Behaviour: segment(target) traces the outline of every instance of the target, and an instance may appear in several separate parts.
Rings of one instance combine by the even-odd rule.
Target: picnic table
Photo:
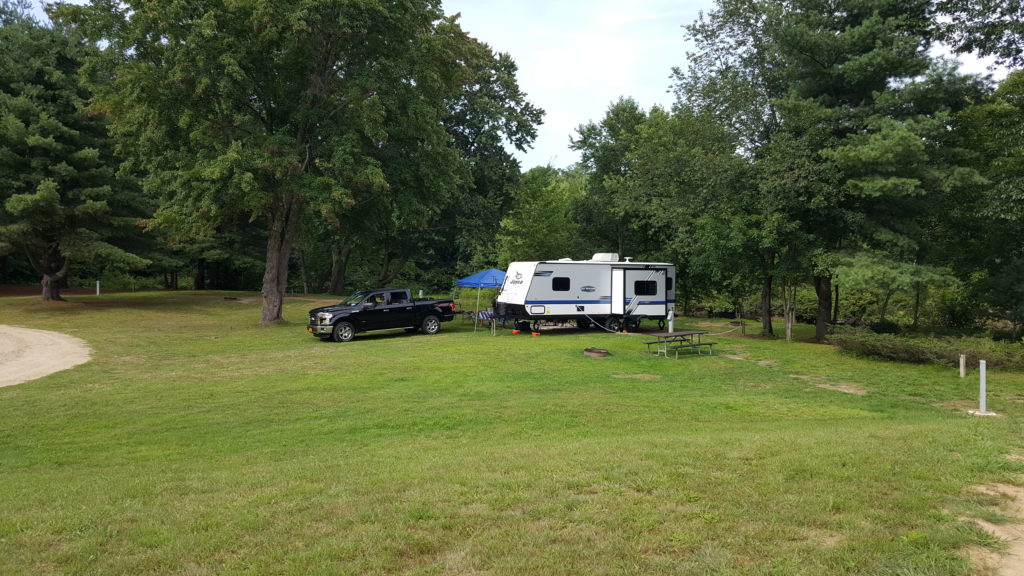
[[[685,330],[680,331],[650,333],[656,339],[645,342],[649,353],[656,355],[664,355],[667,359],[669,351],[674,352],[677,359],[680,350],[694,350],[700,355],[702,346],[707,348],[712,355],[714,342],[701,341],[701,337],[708,331],[694,330]]]

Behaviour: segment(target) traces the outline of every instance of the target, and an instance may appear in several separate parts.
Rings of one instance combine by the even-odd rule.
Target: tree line
[[[762,332],[772,335],[771,313],[782,313],[788,330],[799,316],[810,316],[824,340],[828,324],[869,313],[883,322],[896,302],[909,303],[911,324],[919,323],[922,309],[940,294],[950,327],[993,316],[1019,328],[1024,322],[1024,243],[1016,224],[1024,214],[1024,81],[1020,9],[1006,0],[796,0],[722,0],[683,29],[695,48],[672,73],[676,105],[646,110],[629,97],[613,103],[602,120],[582,124],[570,141],[582,162],[567,170],[539,166],[524,173],[507,149],[529,147],[544,114],[517,87],[515,62],[465,33],[438,1],[146,2],[105,0],[49,7],[52,25],[32,20],[26,0],[1,0],[0,24],[0,59],[0,275],[13,280],[42,277],[44,298],[58,298],[66,276],[131,271],[176,288],[181,275],[199,288],[262,289],[264,323],[280,320],[283,297],[290,288],[333,293],[402,281],[445,290],[457,276],[512,261],[585,256],[602,251],[676,263],[684,308],[717,300],[743,312],[762,312]],[[957,50],[993,56],[1011,72],[999,84],[959,71],[931,50],[941,41]]]
[[[774,335],[772,313],[783,315],[788,337],[799,313],[816,324],[816,338],[824,341],[830,323],[867,317],[885,325],[896,300],[907,308],[905,323],[917,327],[930,296],[941,295],[933,323],[962,328],[988,318],[1010,322],[1018,339],[1024,316],[1024,245],[1018,224],[1024,213],[1024,73],[1020,72],[1023,24],[1015,4],[873,0],[795,1],[720,0],[714,9],[684,28],[695,47],[686,66],[673,69],[676,106],[645,111],[629,97],[613,103],[602,120],[581,125],[572,143],[583,159],[576,170],[554,175],[548,168],[529,171],[522,182],[543,181],[525,204],[557,206],[574,231],[559,251],[582,254],[587,246],[601,246],[621,253],[676,263],[680,270],[679,295],[688,310],[693,302],[725,301],[735,311],[761,311],[763,335]],[[965,51],[980,51],[1014,70],[998,84],[966,73],[931,51],[940,38]],[[522,233],[534,208],[517,207],[502,225],[506,231]],[[550,234],[526,243],[510,257],[519,258],[534,252],[557,236]],[[809,292],[813,299],[810,311],[799,296]]]
[[[416,270],[435,286],[437,267],[468,268],[487,260],[487,241],[521,168],[506,148],[523,149],[532,142],[543,114],[517,86],[515,61],[466,34],[436,0],[359,0],[154,2],[97,0],[87,5],[58,4],[49,6],[49,26],[32,19],[28,0],[3,0],[0,32],[5,49],[0,64],[0,114],[3,120],[0,244],[5,270],[16,270],[22,257],[43,280],[43,299],[59,299],[60,287],[72,266],[162,273],[172,287],[184,270],[199,287],[261,288],[263,297],[262,322],[280,321],[282,301],[296,269],[305,283],[337,293],[356,281],[380,285]]]

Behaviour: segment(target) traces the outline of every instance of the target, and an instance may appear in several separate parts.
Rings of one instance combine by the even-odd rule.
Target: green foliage
[[[118,174],[103,115],[87,108],[89,93],[82,85],[81,64],[91,52],[72,34],[61,28],[47,27],[13,11],[5,2],[2,11],[5,15],[0,25],[0,103],[0,213],[0,253],[15,252],[26,257],[43,282],[45,299],[60,299],[59,283],[65,279],[72,262],[77,266],[98,264],[114,270],[140,269],[150,262],[125,248],[145,205],[131,181]]]
[[[501,221],[497,238],[498,246],[498,260],[504,266],[513,261],[551,260],[567,257],[583,258],[587,247],[579,241],[579,224],[571,220],[572,209],[584,196],[584,175],[577,171],[563,172],[550,167],[539,167],[526,172],[512,190],[513,203],[508,213]]]
[[[976,151],[978,168],[991,184],[982,189],[972,205],[973,211],[958,219],[960,237],[969,234],[961,248],[957,262],[962,274],[970,278],[974,298],[986,304],[991,311],[1019,326],[1024,324],[1024,295],[1020,288],[1024,273],[1024,243],[1018,231],[1024,216],[1024,99],[1024,73],[1018,71],[1009,75],[991,96],[957,114],[957,125],[966,145]]]
[[[470,181],[470,167],[453,143],[448,121],[461,98],[472,98],[469,86],[492,92],[472,101],[493,105],[461,106],[464,127],[484,140],[507,134],[518,146],[528,143],[540,111],[527,106],[515,89],[514,66],[465,34],[453,19],[444,16],[437,2],[395,4],[378,1],[309,1],[294,3],[276,2],[175,4],[97,2],[88,6],[61,5],[55,12],[62,21],[73,23],[104,50],[91,64],[114,80],[100,87],[99,102],[111,115],[123,150],[131,155],[130,167],[147,172],[147,188],[165,195],[156,221],[173,232],[179,240],[211,236],[236,214],[243,213],[267,231],[263,321],[279,321],[282,292],[286,286],[292,248],[307,214],[315,215],[314,232],[335,230],[357,219],[377,235],[366,242],[376,248],[379,283],[394,277],[428,235],[423,231]],[[326,234],[326,242],[345,239]],[[511,110],[524,111],[512,119]]]
[[[901,336],[889,333],[849,330],[843,330],[832,335],[829,341],[840,348],[866,356],[899,362],[939,364],[949,366],[958,366],[960,355],[966,355],[969,365],[976,366],[979,360],[985,360],[988,366],[1017,370],[1024,370],[1024,347],[1018,342],[996,342],[987,338],[937,338]]]
[[[621,98],[610,106],[602,120],[578,126],[576,136],[571,141],[570,147],[580,152],[582,168],[588,179],[585,196],[579,199],[575,207],[575,216],[586,244],[595,248],[592,252],[613,252],[635,256],[645,248],[638,240],[634,227],[643,207],[632,194],[629,186],[627,156],[634,145],[636,134],[647,118],[647,114],[642,110],[636,101],[630,98]]]
[[[935,26],[940,37],[954,47],[959,54],[975,54],[995,57],[997,63],[1017,68],[1024,64],[1024,30],[1020,18],[1020,3],[1014,0],[941,0],[936,3],[937,13],[943,17],[937,18]]]

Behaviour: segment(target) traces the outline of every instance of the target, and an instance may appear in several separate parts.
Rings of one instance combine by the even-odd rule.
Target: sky
[[[645,111],[657,104],[668,109],[673,103],[671,71],[674,66],[685,67],[687,49],[682,26],[696,20],[699,11],[713,8],[712,0],[633,0],[629,3],[617,0],[442,0],[445,14],[461,13],[460,24],[468,34],[489,45],[497,52],[506,52],[517,62],[519,84],[531,103],[545,110],[545,117],[531,151],[516,154],[524,169],[547,164],[564,169],[579,160],[579,154],[569,148],[570,140],[580,125],[600,121],[611,105],[621,97],[632,97]]]

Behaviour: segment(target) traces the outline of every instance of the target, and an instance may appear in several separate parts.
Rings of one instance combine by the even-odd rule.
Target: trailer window
[[[634,282],[634,294],[638,296],[652,296],[657,295],[657,282],[653,280],[639,280]]]
[[[666,280],[666,293],[671,294],[673,293],[674,289],[674,278],[670,277],[669,276]]]
[[[552,287],[553,291],[570,291],[570,278],[566,277],[552,277]]]

